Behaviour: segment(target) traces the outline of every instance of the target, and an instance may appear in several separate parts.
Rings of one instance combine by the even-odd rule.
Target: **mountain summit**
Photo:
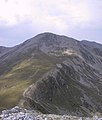
[[[7,49],[5,47],[4,52],[1,48],[0,51],[0,92],[0,109],[9,108],[14,106],[19,103],[22,106],[28,108],[36,109],[44,113],[66,114],[79,115],[90,115],[95,112],[102,112],[102,45],[94,42],[85,41],[79,41],[69,37],[57,35],[52,33],[42,33],[28,40],[21,44],[11,48]]]

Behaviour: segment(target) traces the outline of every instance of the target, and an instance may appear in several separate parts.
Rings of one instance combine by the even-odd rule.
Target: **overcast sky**
[[[52,33],[67,35],[67,36],[75,38],[79,40],[86,40],[95,41],[101,43],[102,43],[102,0],[0,0],[0,46],[13,46],[17,44],[21,43],[29,38],[30,38],[40,33],[45,32],[54,32]]]

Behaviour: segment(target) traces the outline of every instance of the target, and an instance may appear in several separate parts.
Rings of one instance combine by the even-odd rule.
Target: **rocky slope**
[[[101,72],[93,67],[93,66],[86,63],[83,59],[76,56],[70,56],[67,60],[62,63],[57,65],[56,69],[50,72],[45,75],[41,79],[31,86],[25,91],[24,96],[27,100],[29,105],[33,108],[33,107],[38,109],[43,112],[48,113],[63,114],[67,114],[69,113],[73,115],[89,115],[93,112],[97,112],[95,111],[101,112],[102,110],[102,83],[101,78],[102,80],[102,76]]]
[[[89,116],[95,112],[102,112],[102,45],[94,42],[83,41],[79,41],[65,36],[61,36],[50,33],[42,33],[26,41],[25,42],[6,51],[0,56],[0,76],[0,109],[9,108],[15,106],[18,102],[22,106],[29,108],[36,109],[44,113],[64,114],[68,114],[82,116]],[[27,86],[32,85],[29,87]]]
[[[1,56],[5,53],[11,48],[7,47],[0,46],[0,56]]]

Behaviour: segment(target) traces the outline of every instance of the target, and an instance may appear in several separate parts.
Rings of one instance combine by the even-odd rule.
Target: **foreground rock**
[[[88,118],[82,117],[84,118],[80,117],[79,117],[67,115],[60,116],[62,115],[47,114],[43,114],[33,110],[32,112],[32,110],[28,110],[20,108],[17,106],[9,110],[5,110],[1,112],[3,113],[0,115],[0,120],[102,120],[102,118],[96,115],[91,118],[86,117]]]

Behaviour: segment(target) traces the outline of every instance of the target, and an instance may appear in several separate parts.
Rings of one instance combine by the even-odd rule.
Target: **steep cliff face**
[[[21,100],[20,104],[27,108],[31,108],[39,110],[44,113],[66,114],[79,115],[89,115],[92,113],[97,111],[102,112],[102,45],[94,42],[82,41],[78,41],[74,39],[65,36],[61,36],[50,33],[44,33],[36,36],[30,39],[19,45],[9,49],[1,54],[0,59],[0,98],[0,109],[7,107],[12,107],[19,103],[20,99]],[[24,99],[21,101],[22,95]],[[29,87],[27,86],[32,85]]]

